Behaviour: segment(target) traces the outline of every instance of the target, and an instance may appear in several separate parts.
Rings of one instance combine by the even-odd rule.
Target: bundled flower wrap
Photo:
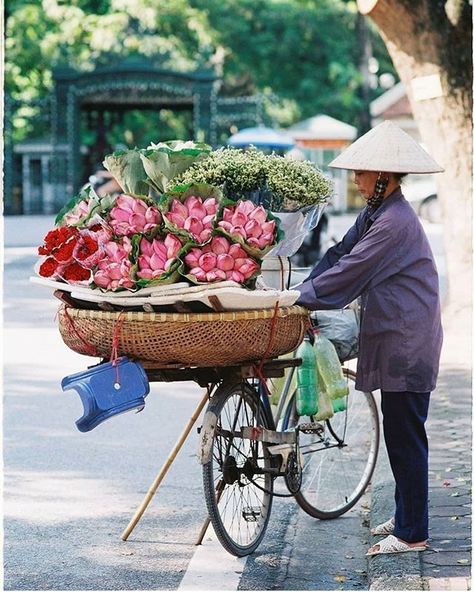
[[[183,245],[180,239],[175,235],[168,233],[164,235],[158,235],[152,238],[138,235],[134,236],[132,240],[133,246],[133,252],[132,259],[137,262],[134,266],[134,274],[136,278],[136,287],[141,288],[147,286],[175,283],[179,278],[178,268],[180,265],[179,255],[183,253]]]
[[[191,241],[198,245],[204,244],[210,240],[214,233],[223,197],[222,192],[219,188],[206,184],[177,186],[162,196],[159,202],[159,207],[162,212],[165,226],[169,231],[181,237],[186,241]]]
[[[228,239],[222,236],[214,236],[207,244],[200,246],[189,245],[182,259],[180,273],[192,282],[197,284],[231,280],[250,287],[260,272],[261,262],[254,259],[237,243],[233,243]]]
[[[248,254],[255,258],[260,259],[274,247],[283,238],[284,234],[280,227],[280,220],[261,205],[255,205],[252,201],[242,199],[236,202],[227,199],[223,204],[216,227],[216,232],[239,243]]]

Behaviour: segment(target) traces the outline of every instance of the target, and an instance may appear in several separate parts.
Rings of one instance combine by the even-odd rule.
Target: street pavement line
[[[204,591],[221,590],[229,590],[233,591],[237,590],[248,557],[238,558],[228,553],[222,546],[218,540],[211,525],[207,529],[202,545],[197,546],[196,550],[189,564],[178,590],[200,590]]]

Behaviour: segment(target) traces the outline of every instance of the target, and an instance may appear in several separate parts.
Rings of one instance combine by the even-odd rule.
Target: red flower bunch
[[[38,248],[38,253],[46,257],[39,267],[38,272],[41,276],[56,279],[62,279],[68,282],[86,281],[90,279],[90,270],[96,263],[100,255],[100,237],[103,232],[100,226],[96,233],[89,230],[80,230],[74,227],[66,226],[53,229],[45,236],[43,245]]]

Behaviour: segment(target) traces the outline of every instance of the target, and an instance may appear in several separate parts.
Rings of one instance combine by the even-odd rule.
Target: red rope
[[[69,327],[85,347],[88,354],[95,357],[100,357],[94,345],[85,340],[83,336],[79,332],[75,326],[73,320],[70,316],[68,312],[68,307],[69,306],[65,305],[63,310],[69,325]]]

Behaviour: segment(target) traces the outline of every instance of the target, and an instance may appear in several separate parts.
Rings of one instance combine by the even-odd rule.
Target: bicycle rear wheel
[[[333,417],[323,422],[324,430],[322,434],[305,434],[300,431],[300,447],[304,460],[302,485],[300,490],[295,496],[297,503],[310,515],[319,519],[333,519],[345,513],[355,505],[365,491],[374,472],[379,447],[380,431],[377,407],[372,393],[354,390],[355,373],[343,367],[344,374],[348,380],[349,392],[346,411],[336,412]],[[284,422],[284,429],[294,427],[302,420],[296,416],[295,405],[295,395],[288,408]]]
[[[271,511],[273,487],[273,479],[271,475],[261,471],[270,469],[271,460],[266,445],[261,442],[242,438],[239,434],[242,428],[248,426],[260,426],[271,429],[271,423],[259,401],[259,395],[247,382],[219,386],[206,411],[215,413],[216,419],[212,443],[212,457],[203,467],[203,480],[205,497],[210,519],[217,537],[225,549],[232,554],[240,557],[252,553],[259,545],[265,533]]]

